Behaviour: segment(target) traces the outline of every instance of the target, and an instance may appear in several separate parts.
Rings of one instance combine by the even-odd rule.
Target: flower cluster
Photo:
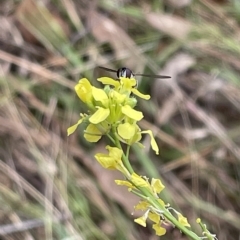
[[[159,150],[152,133],[150,130],[145,131],[141,131],[140,127],[136,123],[143,118],[143,113],[134,109],[137,102],[136,98],[130,96],[133,94],[144,99],[150,99],[150,96],[142,94],[135,88],[136,84],[136,80],[133,78],[122,78],[118,81],[106,77],[98,78],[98,81],[102,82],[105,86],[104,90],[92,86],[86,78],[81,79],[75,87],[75,90],[79,98],[88,106],[90,114],[81,114],[79,121],[68,129],[68,135],[72,134],[83,121],[87,121],[88,123],[84,136],[87,141],[92,142],[96,142],[100,140],[103,135],[107,135],[112,133],[116,134],[120,141],[130,146],[135,143],[139,143],[142,137],[142,134],[149,134],[151,138],[151,145],[154,151],[158,154]]]
[[[133,193],[140,197],[141,201],[135,206],[135,210],[140,210],[144,211],[143,216],[135,219],[135,222],[145,227],[147,219],[153,222],[152,227],[158,236],[163,236],[166,232],[164,225],[169,224],[180,229],[180,230],[193,239],[201,239],[205,238],[212,239],[216,239],[215,235],[211,234],[204,227],[204,237],[198,237],[195,233],[188,229],[190,225],[184,216],[162,200],[159,195],[165,187],[159,179],[152,179],[151,181],[146,177],[140,176],[133,171],[129,158],[129,152],[132,145],[135,144],[142,146],[140,142],[143,134],[149,134],[151,141],[151,148],[158,154],[159,150],[151,130],[142,131],[137,123],[143,118],[143,113],[134,109],[137,103],[136,99],[133,95],[146,100],[150,99],[150,95],[145,95],[139,92],[136,88],[137,83],[134,78],[128,78],[120,77],[119,81],[106,77],[98,78],[98,81],[105,85],[104,89],[97,88],[91,85],[89,81],[85,78],[81,79],[75,87],[75,91],[80,99],[88,108],[88,113],[80,114],[80,118],[76,124],[68,128],[68,135],[72,134],[82,122],[86,122],[87,126],[84,132],[84,138],[90,142],[98,142],[104,134],[111,140],[114,146],[106,146],[108,153],[97,153],[95,156],[96,160],[106,169],[112,169],[120,171],[124,176],[126,180],[115,180],[116,184],[126,186]],[[127,148],[125,152],[123,151],[122,144],[126,144]]]

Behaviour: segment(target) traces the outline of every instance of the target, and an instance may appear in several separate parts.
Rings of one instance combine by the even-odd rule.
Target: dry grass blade
[[[153,12],[151,13],[146,13],[145,17],[149,24],[160,31],[174,38],[182,40],[186,38],[189,33],[191,29],[191,23],[182,18],[164,14],[158,14]]]
[[[44,78],[45,79],[54,81],[62,85],[71,89],[73,89],[74,85],[73,83],[72,83],[67,79],[58,74],[51,71],[45,68],[38,64],[36,64],[24,59],[16,57],[16,56],[9,54],[1,50],[0,51],[0,59],[1,59],[10,63],[13,63],[23,68]]]
[[[24,221],[14,224],[10,224],[3,226],[0,227],[0,236],[2,236],[14,233],[15,232],[19,232],[23,231],[30,230],[33,228],[38,228],[44,226],[44,224],[43,220],[38,219],[34,219],[32,220]]]
[[[22,24],[26,28],[31,30],[34,34],[48,49],[53,50],[58,49],[56,50],[61,50],[62,46],[67,43],[67,37],[60,24],[47,9],[43,6],[32,0],[24,0],[19,7],[17,13],[17,18]]]
[[[204,111],[197,107],[196,106],[191,100],[189,100],[186,102],[186,106],[189,112],[199,119],[204,122],[204,123],[214,135],[216,135],[222,142],[234,155],[239,162],[240,160],[240,148],[229,138],[227,134],[224,130],[224,128],[213,116],[209,116],[209,114],[206,114]]]

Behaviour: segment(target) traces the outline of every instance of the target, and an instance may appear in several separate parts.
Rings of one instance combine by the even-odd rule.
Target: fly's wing
[[[155,78],[159,78],[163,79],[172,78],[169,76],[161,75],[157,75],[145,74],[135,74],[135,76],[141,76]]]
[[[133,74],[131,70],[130,70],[133,75],[137,76],[141,76],[155,78],[159,78],[164,79],[171,78],[170,76],[160,75],[143,74]],[[110,72],[118,73],[119,69],[117,70],[112,69],[100,66],[97,67]]]
[[[110,72],[114,72],[117,73],[117,70],[115,70],[108,68],[100,66],[97,67],[100,68]]]

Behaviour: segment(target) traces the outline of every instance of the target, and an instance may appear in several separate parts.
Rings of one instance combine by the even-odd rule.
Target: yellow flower
[[[141,177],[135,173],[132,174],[130,179],[133,184],[137,187],[141,187],[151,189],[150,186],[150,184],[145,180]]]
[[[99,153],[96,154],[95,157],[100,164],[105,168],[107,169],[118,170],[122,172],[125,176],[130,176],[130,174],[126,168],[124,166],[121,158],[122,158],[123,153],[121,149],[114,147],[107,146],[106,148],[109,152],[109,154],[105,154]]]
[[[177,213],[178,217],[178,221],[184,226],[189,227],[191,227],[189,223],[188,222],[187,218],[182,215],[183,214]]]
[[[152,227],[155,231],[156,233],[156,235],[161,236],[165,234],[166,233],[166,229],[162,227],[161,226],[161,218],[159,214],[152,212],[151,211],[149,208],[151,205],[146,201],[141,201],[136,207],[135,205],[135,210],[143,210],[148,209],[143,216],[136,219],[133,221],[135,222],[145,227],[146,227],[146,222],[147,218],[148,218],[156,224],[153,224]]]
[[[133,139],[133,137],[135,133],[135,125],[131,125],[130,123],[126,122],[127,123],[119,124],[117,129],[119,136],[125,140],[130,140],[132,137]]]
[[[135,207],[134,206],[135,210],[145,210],[149,208],[150,204],[149,202],[145,201],[140,201]]]
[[[143,216],[136,219],[134,219],[134,223],[135,222],[144,227],[146,227],[146,222],[147,216],[146,218],[144,214]]]
[[[128,144],[131,144],[140,140],[141,136],[139,127],[135,127],[135,134],[134,131],[134,126],[131,126],[131,130],[128,134],[126,131],[126,125],[130,126],[130,122],[124,126],[128,119],[132,119],[133,121],[137,121],[142,120],[143,116],[142,112],[133,109],[137,102],[135,98],[131,97],[131,93],[135,94],[140,97],[148,100],[150,96],[141,94],[135,87],[136,85],[136,81],[133,77],[132,79],[121,77],[119,82],[110,78],[104,77],[97,80],[101,82],[106,85],[105,89],[100,89],[93,86],[90,83],[86,78],[80,79],[78,84],[75,86],[75,90],[80,99],[91,109],[92,114],[89,118],[90,123],[95,124],[103,123],[102,122],[106,121],[109,125],[118,123],[123,124],[119,128],[119,134],[124,141],[129,141]],[[72,134],[76,129],[78,125],[83,121],[79,120],[78,123],[68,129],[68,135]],[[154,140],[151,140],[153,148],[156,149],[154,144]],[[109,85],[115,87],[110,89]]]
[[[152,227],[155,231],[157,236],[162,236],[166,234],[166,229],[162,227],[160,227],[162,226],[158,223],[155,224],[154,223]]]
[[[125,122],[118,125],[117,130],[118,134],[121,138],[120,140],[125,143],[129,145],[133,145],[135,143],[139,143],[142,137],[142,134],[149,134],[151,139],[151,145],[152,149],[157,153],[155,154],[159,154],[159,149],[156,142],[154,138],[151,130],[142,131],[136,123],[136,121],[140,120],[141,116],[142,118],[142,113],[140,112],[139,111],[136,115],[134,115],[133,111],[135,111],[129,106],[125,106],[121,108],[124,109],[123,113],[127,115],[126,113],[128,112],[128,117],[130,118],[130,112],[133,113],[131,116],[131,119],[128,119]],[[127,109],[131,109],[130,111],[126,111],[124,110]],[[137,115],[139,113],[141,114]],[[139,118],[136,117],[139,116]]]
[[[150,220],[156,223],[160,223],[160,216],[158,214],[151,212],[149,212],[148,217]]]
[[[79,98],[91,108],[93,107],[93,105],[92,86],[89,81],[85,78],[81,79],[80,79],[78,84],[75,86],[75,90]]]
[[[129,145],[133,145],[134,143],[138,143],[141,139],[141,130],[134,120],[128,119],[127,122],[123,123],[118,125],[117,130],[119,137],[120,135],[120,140],[125,143]]]
[[[161,180],[153,178],[152,177],[151,185],[154,193],[160,194],[159,193],[166,187],[162,184]]]
[[[135,222],[144,227],[146,227],[146,221],[148,217],[149,211],[148,209],[143,216],[136,219],[134,219],[134,223]]]
[[[108,146],[105,148],[109,150],[109,154],[105,154],[99,153],[96,154],[95,157],[98,161],[104,168],[111,169],[117,169],[118,164],[119,165],[121,165],[122,161],[121,158],[122,158],[123,151],[115,147],[110,147]]]
[[[96,87],[92,87],[92,95],[95,101],[94,103],[97,110],[90,118],[89,121],[94,124],[100,123],[101,122],[105,120],[110,124],[114,124],[117,122],[122,121],[127,117],[137,121],[142,120],[143,116],[142,112],[134,110],[128,103],[133,105],[134,107],[135,103],[135,99],[134,101],[130,101],[130,98],[125,95],[118,92],[113,89],[111,89],[105,92],[104,90],[95,88]]]
[[[159,150],[152,133],[150,130],[142,131],[136,123],[143,118],[143,113],[134,109],[136,103],[136,99],[130,96],[132,93],[144,99],[149,99],[149,95],[143,95],[135,88],[136,84],[136,80],[133,78],[130,79],[121,77],[119,81],[109,78],[104,77],[97,80],[108,86],[106,86],[104,90],[92,86],[86,78],[81,79],[75,87],[75,90],[80,99],[91,109],[91,114],[88,118],[89,124],[85,132],[84,137],[91,142],[96,142],[113,127],[113,125],[117,127],[117,131],[121,141],[129,145],[139,142],[145,133],[149,134],[151,138],[151,145],[153,150],[158,154]],[[83,121],[86,116],[81,118],[76,124],[68,128],[68,135],[72,134]],[[115,87],[110,89],[109,85]]]

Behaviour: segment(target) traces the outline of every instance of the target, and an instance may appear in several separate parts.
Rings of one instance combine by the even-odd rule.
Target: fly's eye
[[[126,73],[126,69],[122,69],[120,74],[122,78],[123,76],[125,79],[127,74]]]
[[[125,68],[121,68],[117,70],[117,75],[118,79],[119,77],[128,78],[133,78],[134,76],[134,75],[130,69],[123,67]]]
[[[120,68],[122,69],[118,69],[117,74],[118,79],[120,77],[126,77],[127,73],[126,72],[126,68]]]

